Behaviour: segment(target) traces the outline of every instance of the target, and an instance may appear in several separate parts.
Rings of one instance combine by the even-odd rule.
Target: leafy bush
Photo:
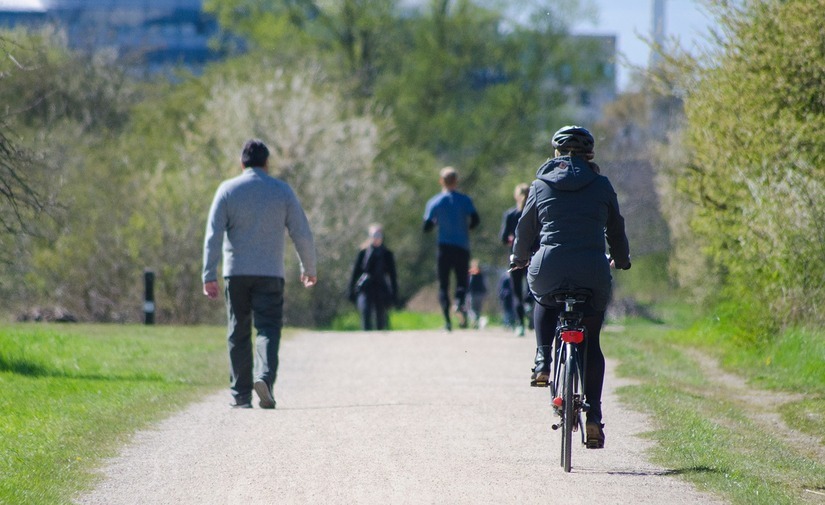
[[[799,323],[820,324],[825,320],[825,261],[825,162],[825,96],[821,91],[825,85],[825,35],[820,28],[825,21],[825,1],[773,1],[713,2],[725,35],[711,65],[699,70],[699,80],[685,98],[687,128],[684,137],[687,161],[674,183],[690,203],[687,221],[693,234],[692,253],[708,259],[710,279],[719,278],[722,287],[717,299],[737,305],[741,321],[748,321],[749,330],[768,334],[780,326]]]

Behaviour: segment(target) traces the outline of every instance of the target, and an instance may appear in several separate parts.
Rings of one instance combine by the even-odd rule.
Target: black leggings
[[[451,272],[454,272],[456,277],[456,285],[455,296],[458,307],[464,309],[468,284],[470,252],[460,247],[446,244],[439,244],[437,251],[437,271],[439,286],[439,301],[446,320],[450,320],[449,313],[450,305],[449,288]]]
[[[586,306],[582,322],[587,332],[585,360],[586,358],[585,383],[585,396],[590,408],[587,414],[587,421],[601,422],[601,399],[605,370],[605,360],[600,347],[600,332],[604,319],[604,311],[597,311]],[[547,346],[552,345],[559,314],[564,308],[560,306],[546,306],[536,302],[534,312],[534,318],[537,342],[537,346]]]

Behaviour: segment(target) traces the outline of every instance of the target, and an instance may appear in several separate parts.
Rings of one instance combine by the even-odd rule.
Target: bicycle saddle
[[[563,304],[568,299],[572,298],[578,303],[582,303],[588,300],[592,295],[592,290],[581,288],[572,288],[570,289],[562,289],[554,291],[548,294],[558,303]]]

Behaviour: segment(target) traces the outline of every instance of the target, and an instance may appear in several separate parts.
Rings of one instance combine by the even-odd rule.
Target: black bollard
[[[154,324],[155,320],[154,286],[154,277],[155,275],[153,271],[146,269],[144,273],[145,294],[144,299],[144,306],[145,324],[150,325]]]

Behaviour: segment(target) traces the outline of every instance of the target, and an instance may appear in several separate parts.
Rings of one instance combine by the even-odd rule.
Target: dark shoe
[[[531,381],[530,383],[531,387],[546,387],[550,384],[551,358],[552,346],[541,346],[537,348],[535,361],[535,365],[532,370]]]
[[[276,403],[268,386],[265,381],[259,380],[254,383],[253,387],[260,400],[259,403],[259,407],[263,409],[275,409]]]
[[[452,326],[450,321],[448,321],[445,323],[444,330],[447,332],[451,332],[452,330]]]
[[[604,425],[602,423],[590,422],[586,422],[586,447],[589,449],[599,449],[604,448],[605,436],[603,429]]]
[[[240,401],[240,402],[236,400],[235,402],[231,403],[230,402],[230,407],[234,409],[251,409],[252,407],[251,400],[244,401]]]
[[[549,371],[533,371],[531,378],[530,387],[548,387],[550,383],[550,375]]]

